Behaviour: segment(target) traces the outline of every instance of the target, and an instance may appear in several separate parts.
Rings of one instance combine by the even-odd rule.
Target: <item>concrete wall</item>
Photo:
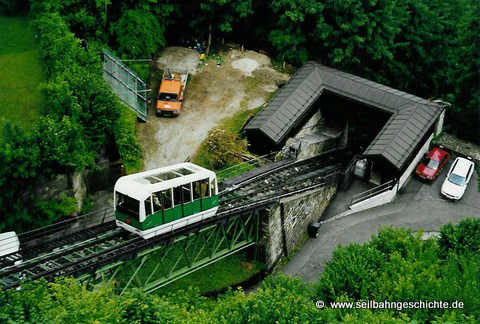
[[[442,132],[443,128],[444,121],[445,115],[446,110],[443,110],[441,114],[437,120],[435,125],[435,129],[434,133],[436,137],[437,136]]]
[[[395,186],[390,190],[381,193],[370,198],[351,205],[349,206],[349,210],[353,212],[357,212],[368,209],[385,204],[392,202],[396,196],[398,189],[398,181]]]
[[[77,209],[81,211],[83,204],[83,200],[86,195],[87,191],[84,172],[75,172],[72,177],[72,187],[75,199],[76,199],[77,203]]]
[[[296,246],[301,243],[307,231],[308,225],[312,222],[318,221],[336,192],[336,185],[326,187],[318,188],[296,195],[291,196],[280,200],[279,204],[266,210],[265,220],[263,229],[264,237],[264,244],[266,264],[269,271],[278,262],[283,255],[287,255],[293,252]]]
[[[401,189],[407,182],[407,181],[419,162],[422,158],[425,153],[428,153],[428,150],[431,142],[433,138],[433,134],[431,134],[427,140],[417,154],[406,170],[402,175],[399,180],[399,189]]]

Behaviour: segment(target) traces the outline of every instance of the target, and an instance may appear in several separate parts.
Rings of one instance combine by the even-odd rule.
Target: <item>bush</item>
[[[387,259],[392,253],[399,253],[403,258],[414,259],[417,257],[420,248],[423,244],[420,233],[414,234],[409,228],[408,230],[402,229],[394,229],[390,227],[387,227],[380,230],[377,236],[372,237],[369,245],[376,250],[384,254]]]
[[[317,288],[317,296],[324,301],[334,301],[339,298],[345,296],[355,299],[367,299],[372,295],[374,287],[372,285],[378,276],[386,261],[385,254],[380,251],[375,249],[368,243],[362,245],[358,244],[351,244],[346,247],[340,248],[334,251],[331,260],[327,262],[324,274],[320,277]]]
[[[43,279],[35,282],[22,284],[22,290],[11,290],[7,292],[8,298],[4,295],[0,297],[0,319],[4,323],[94,323],[100,324],[121,323],[122,316],[125,314],[125,307],[129,302],[113,294],[110,286],[106,285],[100,286],[94,291],[89,291],[85,284],[81,284],[71,277],[65,279],[59,279],[53,283],[46,283]],[[8,304],[1,302],[2,298],[8,300]]]
[[[238,139],[237,135],[225,130],[217,128],[215,128],[209,131],[207,138],[202,144],[200,151],[201,155],[203,150],[203,156],[204,160],[202,164],[206,167],[217,170],[225,168],[233,165],[242,162],[241,155],[247,152],[247,141],[242,139]]]
[[[128,302],[128,304],[125,310],[123,318],[125,323],[136,324],[150,324],[170,322],[176,318],[176,314],[181,308],[173,303],[169,303],[169,301],[152,294],[147,295],[142,290],[135,289],[128,292],[125,297]]]
[[[468,252],[469,244],[460,250],[452,249],[445,259],[438,258],[440,248],[435,239],[423,241],[410,231],[387,228],[381,230],[378,236],[364,244],[353,244],[337,249],[316,285],[282,275],[266,278],[258,289],[247,296],[241,289],[218,296],[216,300],[199,296],[198,290],[177,291],[167,296],[147,295],[140,290],[131,290],[120,296],[114,296],[111,289],[105,283],[92,291],[70,279],[63,279],[53,284],[40,281],[23,285],[21,290],[8,292],[8,303],[4,292],[0,292],[0,320],[23,323],[28,321],[38,323],[58,322],[77,323],[164,323],[366,323],[391,324],[412,323],[477,323],[480,318],[480,271],[480,260],[473,254]],[[333,309],[327,304],[331,301],[355,302],[368,300],[400,302],[419,301],[464,301],[464,309]],[[465,230],[465,225],[448,226],[451,235],[471,231],[472,227]],[[326,308],[320,309],[315,308],[315,300],[324,300]]]
[[[59,121],[55,120],[50,117],[41,117],[35,126],[34,133],[36,144],[40,148],[42,165],[41,168],[43,174],[66,173],[75,170],[81,170],[88,166],[94,166],[94,157],[93,152],[89,151],[85,142],[85,138],[82,135],[83,131],[83,127],[65,114]]]
[[[59,199],[50,200],[42,201],[37,201],[35,204],[36,215],[35,219],[41,219],[43,223],[52,223],[65,216],[70,216],[73,212],[78,211],[77,200],[72,196],[67,195],[66,193],[62,193]]]
[[[119,105],[120,117],[115,121],[113,129],[116,145],[125,167],[127,173],[135,173],[143,170],[142,151],[141,146],[136,142],[137,130],[135,124],[137,117],[136,113],[122,105]]]
[[[471,253],[479,254],[480,250],[480,219],[467,218],[461,221],[458,225],[448,224],[442,227],[439,242],[440,252],[442,257],[446,257],[450,253],[459,254],[461,255]]]
[[[391,310],[393,317],[402,318],[404,316],[422,322],[437,318],[441,324],[448,318],[464,319],[468,322],[480,318],[480,312],[476,306],[480,301],[480,274],[478,270],[480,262],[472,253],[477,250],[473,233],[477,232],[475,221],[467,220],[455,226],[449,224],[442,229],[442,236],[454,237],[454,244],[448,244],[450,253],[444,260],[440,258],[444,239],[437,241],[433,239],[422,241],[419,235],[402,229],[396,230],[389,228],[382,229],[377,236],[363,245],[354,244],[335,250],[315,288],[315,298],[326,301],[350,300],[355,301],[363,300],[390,301],[446,301],[451,303],[457,300],[463,302],[465,307],[456,314],[445,309],[413,309]],[[458,237],[470,237],[466,240],[469,244],[458,244]]]

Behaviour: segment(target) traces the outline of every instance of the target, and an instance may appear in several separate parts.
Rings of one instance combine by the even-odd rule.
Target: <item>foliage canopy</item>
[[[167,296],[147,295],[139,290],[131,290],[121,296],[115,295],[113,287],[105,283],[92,290],[72,279],[61,279],[52,284],[41,281],[24,284],[21,290],[0,292],[0,319],[8,323],[228,323],[403,323],[476,323],[480,318],[480,291],[479,254],[480,238],[477,230],[480,223],[479,219],[467,219],[456,225],[443,226],[440,239],[421,240],[421,236],[408,230],[384,228],[367,243],[338,247],[316,284],[307,283],[298,278],[292,278],[280,275],[266,278],[257,291],[246,295],[242,290],[230,291],[215,300],[199,296],[198,291],[190,289],[171,293]],[[319,310],[315,306],[315,300],[322,300],[327,304],[336,301],[351,302],[372,300],[381,301],[464,301],[464,307],[456,309],[336,309],[328,307]]]

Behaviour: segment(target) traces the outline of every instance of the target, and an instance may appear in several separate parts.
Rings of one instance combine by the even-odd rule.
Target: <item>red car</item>
[[[428,180],[434,180],[441,170],[446,164],[450,157],[450,154],[440,148],[436,147],[435,146],[429,154],[424,157],[417,167],[416,173],[420,178]]]

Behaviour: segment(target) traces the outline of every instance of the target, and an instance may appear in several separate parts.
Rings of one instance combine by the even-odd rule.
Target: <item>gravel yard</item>
[[[274,70],[268,57],[253,51],[247,51],[243,52],[233,49],[220,54],[223,60],[220,66],[216,65],[216,60],[212,59],[200,64],[199,56],[197,52],[191,49],[179,47],[172,47],[166,49],[156,63],[152,77],[152,103],[149,107],[147,123],[138,123],[139,141],[143,148],[145,170],[156,168],[184,161],[193,155],[210,130],[222,119],[242,110],[253,109],[263,105],[277,88],[277,82],[288,80],[288,75]],[[155,101],[162,69],[166,68],[190,70],[190,79],[187,87],[181,115],[177,117],[155,117]]]

